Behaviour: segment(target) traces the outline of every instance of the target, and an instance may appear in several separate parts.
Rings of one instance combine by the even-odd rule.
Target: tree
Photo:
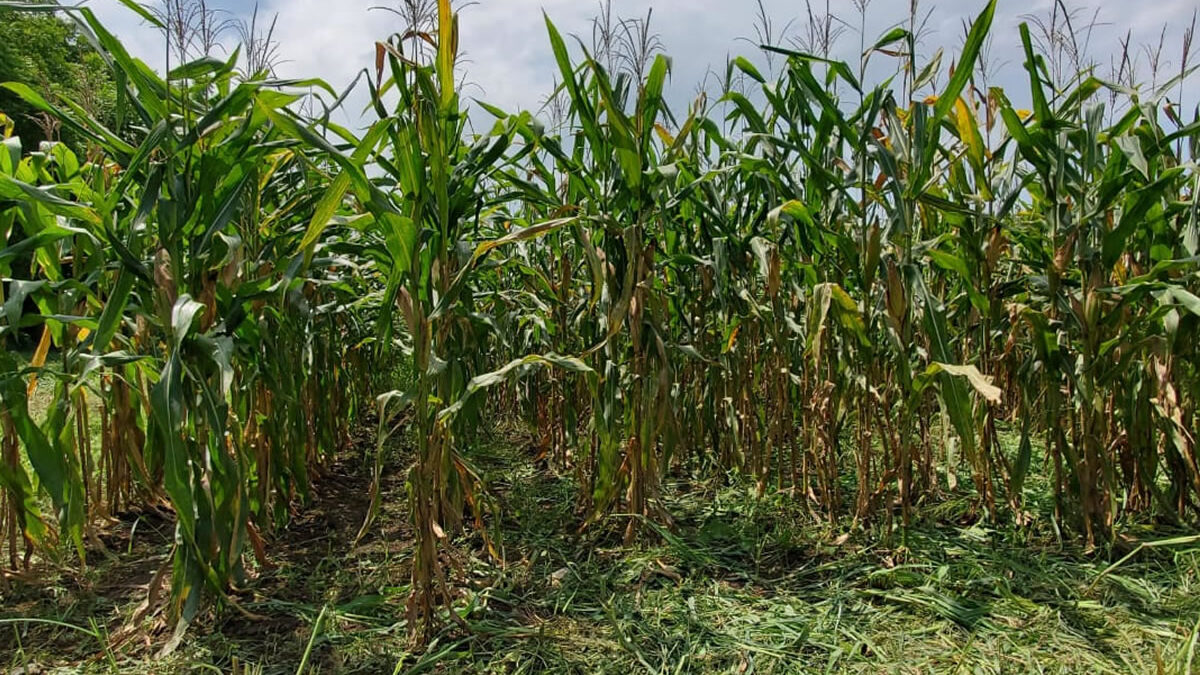
[[[116,88],[106,64],[72,24],[59,15],[45,12],[33,12],[7,7],[0,9],[0,83],[16,82],[28,85],[55,104],[69,99],[106,125],[111,125],[116,99]],[[26,151],[36,149],[41,142],[61,140],[77,151],[84,149],[82,140],[51,117],[38,111],[7,89],[0,89],[0,111],[8,115],[15,124],[15,135],[19,137]]]

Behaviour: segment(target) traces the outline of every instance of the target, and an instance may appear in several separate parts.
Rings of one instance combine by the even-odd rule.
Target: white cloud
[[[466,93],[509,109],[536,108],[550,89],[556,71],[541,14],[546,11],[564,34],[576,34],[590,42],[589,20],[598,10],[597,0],[481,0],[461,12],[462,47],[466,55],[467,80],[474,85]],[[345,87],[360,70],[373,68],[374,42],[398,30],[398,20],[389,13],[369,9],[390,0],[263,0],[260,14],[280,14],[276,33],[284,62],[279,73],[286,77],[321,77],[337,88]],[[710,67],[721,69],[728,53],[754,54],[753,45],[737,39],[754,35],[755,4],[747,0],[613,0],[614,11],[623,16],[643,16],[650,5],[655,6],[653,25],[673,60],[672,97],[678,108],[688,101]],[[1161,0],[1141,4],[1131,18],[1126,0],[1101,0],[1098,27],[1092,40],[1096,60],[1106,64],[1119,36],[1131,29],[1134,45],[1156,41],[1163,24],[1168,26],[1168,58],[1178,58],[1179,37],[1196,6],[1194,0]],[[998,83],[1014,92],[1014,100],[1024,98],[1025,80],[1015,27],[1024,14],[1049,12],[1052,0],[1000,0],[992,49],[993,59],[1006,65]],[[116,0],[90,0],[89,4],[134,53],[156,67],[162,63],[161,39]],[[962,40],[962,23],[980,10],[983,0],[942,0],[931,16],[926,54],[943,45],[953,54]],[[909,0],[872,0],[866,18],[868,41],[906,19]],[[762,0],[779,28],[791,21],[793,30],[802,29],[803,4],[793,0]],[[858,59],[859,36],[847,29],[835,55],[853,63]],[[860,19],[850,0],[829,0],[830,7],[856,28]],[[247,14],[254,4],[248,0],[209,0],[235,14]],[[814,7],[823,10],[826,2],[811,0]]]

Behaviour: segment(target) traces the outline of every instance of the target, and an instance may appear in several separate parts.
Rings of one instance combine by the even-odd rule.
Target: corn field
[[[381,42],[360,83],[370,90],[370,121],[359,130],[336,125],[329,113],[345,96],[325,83],[238,70],[238,56],[189,60],[162,74],[133,57],[85,6],[64,10],[104,58],[119,85],[117,124],[109,129],[71,101],[52,102],[28,85],[1,84],[88,142],[85,157],[58,143],[29,148],[6,127],[0,159],[0,495],[0,595],[25,569],[85,566],[106,522],[130,508],[160,508],[176,518],[175,548],[160,592],[173,617],[187,622],[209,603],[235,606],[249,566],[268,563],[270,538],[305,504],[328,464],[350,450],[353,430],[377,427],[377,445],[355,459],[374,467],[374,500],[394,438],[412,438],[407,504],[414,535],[408,629],[419,636],[454,618],[462,531],[481,533],[486,555],[503,556],[488,530],[495,506],[471,459],[480,432],[509,419],[531,430],[534,455],[575,480],[577,517],[562,532],[605,527],[633,545],[672,527],[661,493],[670,477],[748,475],[761,495],[782,492],[837,529],[882,525],[903,532],[925,507],[966,491],[980,518],[1021,527],[1037,504],[1048,504],[1064,537],[1103,550],[1133,522],[1200,526],[1200,463],[1196,445],[1200,311],[1200,114],[1181,108],[1189,67],[1154,88],[1106,81],[1086,71],[1063,78],[1028,25],[1020,28],[1026,91],[987,87],[977,65],[997,9],[990,0],[968,31],[955,62],[919,59],[914,32],[898,27],[852,63],[766,46],[778,69],[731,58],[719,94],[672,111],[665,96],[672,62],[652,48],[619,60],[575,44],[545,20],[558,71],[554,123],[465,100],[459,88],[458,19],[448,0],[439,0],[434,22]],[[867,63],[896,62],[895,77],[869,86]],[[52,392],[44,416],[29,408],[36,391]]]

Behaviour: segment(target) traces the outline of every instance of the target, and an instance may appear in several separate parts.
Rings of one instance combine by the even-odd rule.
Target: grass
[[[351,542],[367,506],[366,477],[352,457],[326,471],[317,502],[268,544],[274,569],[258,569],[238,600],[257,620],[226,608],[194,624],[173,654],[154,658],[171,633],[158,616],[130,624],[136,607],[169,548],[171,526],[146,513],[109,533],[109,548],[123,554],[97,562],[83,575],[49,574],[27,586],[0,611],[0,669],[41,665],[52,672],[199,673],[559,672],[564,673],[955,673],[1119,673],[1186,672],[1195,667],[1200,613],[1200,544],[1144,550],[1106,575],[1111,560],[1059,547],[1050,533],[996,529],[971,521],[965,501],[946,501],[936,524],[920,523],[909,532],[904,546],[873,543],[889,539],[874,531],[832,531],[783,494],[756,500],[750,483],[668,483],[667,501],[678,522],[654,543],[632,549],[618,545],[618,526],[574,532],[573,480],[532,465],[516,436],[485,442],[473,459],[490,482],[501,511],[493,533],[501,536],[507,562],[502,567],[480,559],[458,561],[468,582],[461,606],[469,632],[451,624],[425,652],[410,653],[404,619],[411,543],[402,475],[407,455],[400,452],[385,481],[384,509],[367,539],[354,549]]]

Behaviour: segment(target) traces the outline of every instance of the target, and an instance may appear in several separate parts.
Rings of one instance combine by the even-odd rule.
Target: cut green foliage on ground
[[[142,589],[170,548],[167,524],[147,516],[116,529],[113,560],[101,560],[85,578],[61,577],[7,606],[0,620],[0,652],[12,654],[6,669],[29,664],[64,667],[60,672],[187,673],[207,671],[293,674],[307,652],[307,673],[433,672],[438,673],[810,673],[1012,673],[1186,673],[1196,657],[1200,611],[1200,540],[1154,551],[1145,549],[1106,575],[1110,560],[1056,544],[1052,533],[991,528],[980,523],[917,524],[903,548],[882,545],[877,532],[833,532],[782,494],[756,498],[754,484],[670,482],[669,497],[677,526],[656,544],[630,548],[615,539],[588,534],[562,536],[560,524],[574,518],[571,480],[532,465],[522,443],[506,439],[491,441],[476,459],[502,507],[497,527],[508,561],[502,568],[479,559],[464,559],[468,581],[463,595],[466,630],[452,623],[423,651],[411,652],[403,617],[411,561],[410,532],[389,525],[353,547],[353,536],[367,507],[363,487],[369,477],[341,462],[332,469],[313,508],[269,545],[278,567],[262,571],[239,600],[252,619],[230,609],[197,621],[174,655],[147,662],[160,646],[122,635],[121,627],[136,611]],[[402,482],[385,482],[382,519],[389,524],[406,522]],[[969,519],[965,502],[948,501],[944,520]]]

